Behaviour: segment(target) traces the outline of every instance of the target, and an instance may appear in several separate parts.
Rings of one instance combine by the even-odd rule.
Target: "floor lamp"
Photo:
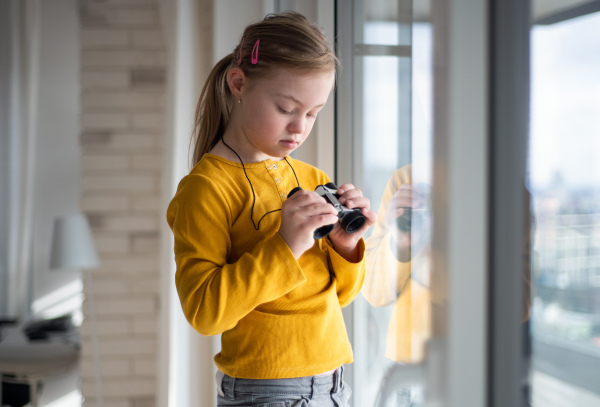
[[[96,390],[96,402],[99,407],[103,407],[102,390],[102,382],[99,357],[96,315],[94,302],[93,281],[91,270],[99,267],[99,258],[94,243],[89,222],[83,214],[78,213],[71,215],[60,217],[55,220],[52,241],[50,269],[78,269],[83,270],[87,289],[87,297],[89,304],[90,323],[91,329]]]

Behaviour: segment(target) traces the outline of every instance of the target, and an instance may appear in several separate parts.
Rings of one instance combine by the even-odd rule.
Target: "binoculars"
[[[322,197],[338,211],[339,222],[342,228],[348,233],[353,233],[360,229],[366,221],[366,218],[358,208],[350,209],[342,205],[339,201],[339,196],[337,192],[338,187],[333,183],[327,183],[327,184],[317,186],[315,190]],[[314,233],[314,239],[320,239],[328,235],[333,229],[335,224],[326,225],[316,229]],[[296,192],[303,189],[300,187],[296,187],[289,192],[288,197],[292,196]]]

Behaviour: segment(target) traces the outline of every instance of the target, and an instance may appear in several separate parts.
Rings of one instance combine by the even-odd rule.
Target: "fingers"
[[[312,216],[316,214],[328,214],[337,215],[337,212],[334,207],[325,201],[320,195],[313,191],[306,190],[302,190],[293,195],[284,203],[298,210],[304,211],[307,215]]]
[[[282,207],[282,222],[287,224],[287,226],[302,232],[312,231],[321,226],[335,223],[338,219],[338,214],[335,208],[326,202],[323,198],[313,191],[304,190],[296,193],[291,197],[285,201]]]
[[[360,235],[375,223],[377,219],[377,214],[370,209],[370,200],[362,194],[361,190],[348,183],[339,187],[337,192],[339,196],[340,203],[350,209],[361,209],[361,211],[367,220],[360,231]]]
[[[339,187],[337,192],[339,196],[340,203],[348,208],[352,209],[353,208],[370,209],[370,200],[363,196],[362,192],[351,184],[345,184]]]
[[[367,219],[367,221],[363,227],[365,231],[377,222],[377,215],[374,211],[370,210],[367,210],[363,209],[362,213],[364,214]]]
[[[421,193],[410,184],[403,184],[394,194],[392,199],[390,202],[396,206],[400,206],[408,208],[416,208],[420,206],[424,203],[424,198]]]
[[[408,208],[402,207],[397,207],[393,209],[394,218],[400,217],[400,216],[404,215],[404,214]]]
[[[396,219],[400,217],[405,213],[405,209],[406,205],[401,205],[403,204],[397,205],[392,198],[392,201],[388,204],[384,217],[385,224],[389,227],[395,226],[396,222]]]
[[[394,194],[388,203],[384,218],[386,224],[390,227],[395,227],[396,223],[396,219],[400,217],[406,213],[407,209],[420,207],[423,202],[421,195],[411,184],[402,184]]]
[[[340,196],[344,194],[346,191],[351,190],[356,188],[351,184],[349,183],[345,184],[341,185],[343,186],[338,187],[338,191],[337,192]]]
[[[407,209],[414,209],[423,207],[426,203],[426,199],[419,191],[409,184],[403,184],[394,194],[392,198],[387,205],[385,215],[385,222],[390,225],[395,223],[395,219],[403,215]]]
[[[297,259],[314,244],[314,231],[319,227],[336,223],[338,220],[337,211],[320,196],[316,192],[312,191],[303,190],[295,193],[284,202],[282,206],[281,225],[280,223],[279,233],[285,241]]]
[[[317,193],[309,190],[301,190],[292,195],[284,204],[291,220],[313,226],[317,224],[314,228],[329,224],[337,223],[337,210]],[[348,183],[339,187],[337,192],[340,203],[350,209],[359,209],[367,218],[365,225],[365,230],[376,222],[376,213],[370,210],[370,200],[362,195],[362,191],[354,187],[354,185]]]

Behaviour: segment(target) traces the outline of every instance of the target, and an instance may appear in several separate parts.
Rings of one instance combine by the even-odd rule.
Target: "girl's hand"
[[[370,210],[370,202],[368,198],[363,196],[362,192],[351,184],[344,184],[338,188],[337,195],[338,193],[340,203],[350,209],[360,208],[366,219],[365,224],[357,231],[353,233],[347,233],[343,230],[338,221],[329,236],[335,250],[343,257],[350,262],[354,262],[358,261],[357,244],[366,230],[370,227],[375,224],[377,217],[375,213]]]
[[[296,192],[283,203],[281,213],[281,225],[279,229],[279,233],[287,244],[297,259],[307,250],[311,248],[314,244],[314,239],[313,235],[315,230],[322,226],[333,224],[338,222],[337,212],[334,207],[325,201],[316,191],[300,190]]]
[[[402,184],[399,189],[395,192],[386,209],[385,218],[385,222],[388,227],[393,230],[396,226],[397,222],[397,218],[401,217],[406,212],[406,208],[419,208],[422,204],[420,195],[416,189],[410,184]]]
[[[391,248],[395,253],[397,259],[402,262],[410,261],[413,249],[418,249],[423,246],[428,235],[428,225],[427,218],[424,214],[428,201],[427,196],[423,186],[414,186],[410,184],[403,184],[394,194],[386,209],[384,220],[388,230],[392,233]],[[412,247],[415,243],[417,247]]]

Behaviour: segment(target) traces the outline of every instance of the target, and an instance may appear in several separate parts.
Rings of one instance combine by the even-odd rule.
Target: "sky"
[[[558,172],[569,188],[600,188],[600,12],[590,15],[547,26],[537,26],[532,30],[531,43],[531,115],[529,163],[531,182],[534,189],[545,189]]]

